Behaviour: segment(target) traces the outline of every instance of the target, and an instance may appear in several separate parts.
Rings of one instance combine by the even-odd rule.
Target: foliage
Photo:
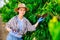
[[[39,24],[37,28],[36,27],[36,31],[31,32],[27,32],[24,36],[24,38],[23,36],[24,40],[52,40],[53,38],[52,34],[51,33],[53,32],[51,32],[49,27],[48,26],[49,20],[53,17],[49,14],[52,13],[54,15],[60,15],[59,13],[60,11],[60,6],[58,1],[56,0],[9,0],[9,4],[8,2],[3,8],[1,8],[2,17],[4,22],[7,22],[14,16],[18,14],[14,12],[14,8],[16,8],[19,2],[20,3],[25,3],[27,7],[28,9],[29,7],[29,12],[28,10],[24,16],[28,19],[29,19],[29,21],[33,24],[37,22],[38,18],[42,15],[46,13],[48,13],[48,16],[44,19],[45,20],[40,23]],[[50,34],[51,34],[51,35],[50,36]]]
[[[50,33],[53,38],[53,40],[60,40],[59,36],[60,34],[60,21],[59,23],[56,16],[52,16],[54,17],[49,21],[48,25]]]

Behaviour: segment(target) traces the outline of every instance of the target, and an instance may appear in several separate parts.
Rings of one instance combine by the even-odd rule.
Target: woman
[[[6,23],[6,28],[9,33],[8,32],[7,39],[5,40],[23,40],[22,37],[24,33],[25,35],[27,31],[35,31],[38,24],[38,23],[42,21],[44,19],[41,17],[39,18],[36,24],[32,25],[28,20],[28,19],[25,18],[24,15],[27,10],[28,10],[25,5],[26,4],[21,3],[17,6],[19,7],[14,10],[19,13],[19,14],[10,19],[9,22]]]

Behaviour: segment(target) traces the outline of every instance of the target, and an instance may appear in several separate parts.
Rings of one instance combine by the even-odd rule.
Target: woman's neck
[[[22,15],[18,15],[18,17],[21,21],[23,18],[23,16]]]

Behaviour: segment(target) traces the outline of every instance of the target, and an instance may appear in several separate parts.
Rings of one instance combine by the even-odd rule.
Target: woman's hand
[[[44,18],[40,17],[37,22],[39,23],[40,22],[44,20]]]
[[[19,32],[19,29],[16,29],[12,27],[10,27],[9,29],[8,27],[9,33],[11,31],[16,34],[17,33]]]
[[[6,28],[9,33],[11,30],[10,28]]]
[[[38,23],[44,20],[44,18],[40,17],[34,26],[37,27]]]
[[[18,33],[19,31],[19,29],[12,29],[12,30],[14,33]]]

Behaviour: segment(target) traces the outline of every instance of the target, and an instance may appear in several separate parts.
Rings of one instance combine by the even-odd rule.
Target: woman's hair
[[[19,8],[15,8],[14,11],[17,12],[18,12]]]

